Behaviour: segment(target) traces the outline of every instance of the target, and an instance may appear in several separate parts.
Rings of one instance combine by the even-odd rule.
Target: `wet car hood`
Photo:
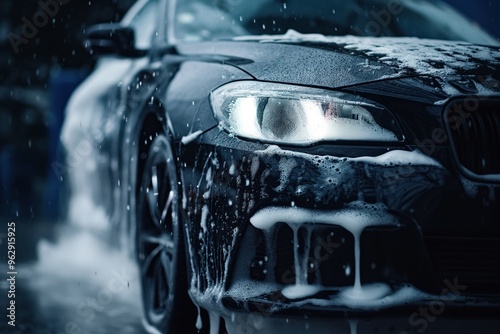
[[[241,37],[232,41],[208,42],[178,45],[178,50],[180,54],[201,55],[215,54],[225,57],[221,61],[238,67],[259,80],[335,88],[361,84],[375,81],[413,76],[432,76],[437,78],[454,77],[466,75],[487,75],[500,72],[500,47],[482,46],[461,42],[457,42],[411,38],[378,38],[348,36],[344,37],[327,37],[320,35],[303,35],[296,32],[278,36],[255,36]]]

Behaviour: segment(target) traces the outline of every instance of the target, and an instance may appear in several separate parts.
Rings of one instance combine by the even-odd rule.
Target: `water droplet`
[[[351,272],[351,269],[349,265],[346,265],[345,270],[345,274],[346,276],[350,276]]]

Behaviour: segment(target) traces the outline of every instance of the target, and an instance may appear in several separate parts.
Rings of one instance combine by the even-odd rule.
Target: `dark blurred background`
[[[118,22],[135,0],[20,0],[3,0],[0,9],[0,207],[0,218],[21,220],[50,219],[55,220],[59,218],[59,192],[61,184],[50,167],[50,161],[57,161],[59,132],[64,116],[65,105],[74,88],[87,76],[94,66],[95,62],[83,48],[82,41],[86,28],[95,23]],[[28,24],[36,22],[40,27]],[[59,2],[65,3],[61,5],[55,5]]]
[[[46,221],[56,221],[61,218],[59,195],[61,184],[50,166],[52,161],[58,161],[58,142],[60,127],[64,117],[64,107],[72,91],[91,71],[95,62],[82,48],[82,39],[88,26],[97,23],[119,21],[135,0],[57,0],[63,3],[54,13],[46,23],[25,32],[27,21],[44,20],[43,15],[36,16],[42,9],[41,4],[52,3],[56,0],[3,0],[0,9],[0,212],[1,220]],[[496,37],[500,37],[500,26],[499,21],[500,3],[490,0],[447,0],[454,6]]]

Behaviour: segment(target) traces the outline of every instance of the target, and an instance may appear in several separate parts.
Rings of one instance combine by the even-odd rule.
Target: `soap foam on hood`
[[[500,65],[500,49],[496,47],[491,47],[476,45],[464,42],[446,41],[442,40],[422,39],[411,37],[399,37],[395,38],[387,37],[327,36],[319,34],[303,34],[290,29],[285,35],[242,36],[234,39],[239,40],[257,40],[265,42],[291,42],[304,41],[322,43],[334,43],[349,51],[357,51],[376,58],[384,64],[401,69],[403,73],[409,74],[432,75],[454,75],[462,71],[475,70],[479,68],[481,62],[486,62],[491,65]]]

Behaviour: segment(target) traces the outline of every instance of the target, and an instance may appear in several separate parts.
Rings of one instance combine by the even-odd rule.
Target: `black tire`
[[[142,173],[138,179],[139,183],[137,202],[137,256],[140,273],[143,307],[145,324],[149,332],[158,333],[190,333],[195,331],[195,309],[187,293],[186,259],[181,227],[179,221],[179,190],[174,156],[168,140],[164,134],[160,133],[153,140],[148,150]]]

